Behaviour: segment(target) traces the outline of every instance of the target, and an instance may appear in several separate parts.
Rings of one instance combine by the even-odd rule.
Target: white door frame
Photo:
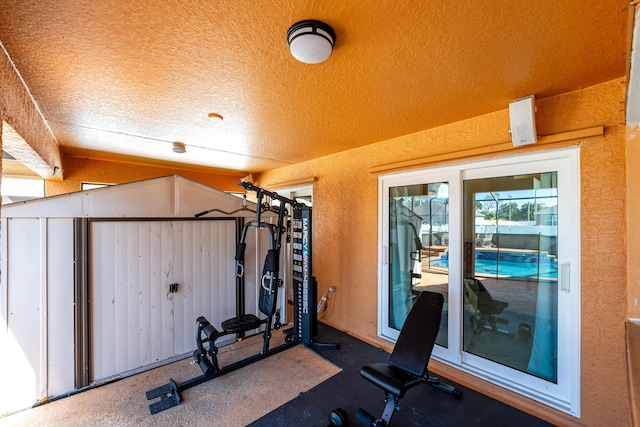
[[[580,412],[580,217],[579,146],[562,149],[482,160],[420,170],[381,175],[378,180],[379,201],[378,274],[379,293],[378,304],[378,335],[394,342],[399,332],[389,327],[389,245],[389,188],[394,186],[440,182],[449,182],[449,331],[448,348],[436,346],[433,352],[434,359],[577,417]],[[555,171],[558,175],[558,264],[559,268],[558,287],[558,376],[556,384],[462,351],[462,309],[463,297],[461,292],[462,264],[462,187],[464,180]]]

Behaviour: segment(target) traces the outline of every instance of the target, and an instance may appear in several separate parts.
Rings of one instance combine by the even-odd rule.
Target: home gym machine
[[[160,399],[149,406],[151,415],[178,405],[181,401],[181,392],[275,354],[301,343],[306,346],[326,346],[333,349],[338,346],[318,344],[312,341],[317,332],[317,315],[316,311],[317,283],[311,271],[312,245],[312,208],[256,186],[249,182],[239,184],[247,191],[255,191],[257,195],[256,219],[243,225],[235,255],[237,283],[236,317],[223,321],[219,330],[201,315],[196,321],[196,348],[192,363],[200,366],[203,374],[179,384],[172,379],[165,385],[146,391],[147,400]],[[270,243],[259,282],[258,315],[244,312],[244,256],[247,232],[250,228],[267,229],[269,233]],[[280,315],[277,305],[278,290],[283,284],[279,267],[282,236],[286,233],[286,243],[293,243],[293,264],[294,312],[293,327],[284,331],[285,343],[270,349],[271,329],[280,329]],[[237,338],[243,338],[246,332],[264,327],[262,352],[223,367],[218,364],[216,340],[222,336],[235,334]],[[277,223],[273,224],[263,220],[264,212],[277,213]],[[262,200],[266,197],[279,201],[278,208]],[[293,222],[285,219],[288,215],[287,204],[293,212]],[[216,209],[195,214],[199,217]]]

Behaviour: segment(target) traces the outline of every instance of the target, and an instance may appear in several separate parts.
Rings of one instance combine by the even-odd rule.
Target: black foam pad
[[[263,268],[263,275],[261,281],[261,287],[259,295],[259,308],[261,312],[270,317],[275,312],[276,306],[278,280],[277,279],[279,268],[279,251],[275,249],[269,249],[267,254]]]
[[[267,254],[263,268],[263,275],[267,274],[267,272],[276,273],[279,271],[279,252],[275,249],[269,249]]]
[[[427,291],[423,291],[419,295],[414,305],[406,319],[395,346],[390,359],[390,364],[419,377],[425,374],[434,344],[439,331],[440,323],[444,302],[444,298],[442,294]]]
[[[402,398],[407,390],[421,382],[419,378],[401,369],[385,363],[376,363],[363,366],[361,370],[361,376],[387,392]]]
[[[246,244],[244,243],[239,243],[236,248],[235,260],[238,261],[242,261],[244,257],[244,253],[246,248]]]

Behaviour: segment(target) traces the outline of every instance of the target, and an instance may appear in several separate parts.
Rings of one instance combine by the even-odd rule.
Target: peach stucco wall
[[[629,311],[628,315],[630,319],[627,325],[628,339],[627,343],[628,351],[628,363],[630,382],[630,400],[632,404],[632,412],[635,425],[640,425],[640,295],[640,227],[638,223],[640,216],[640,164],[640,125],[628,129],[627,136],[627,151],[626,155],[627,161],[627,216],[628,220],[627,243],[627,275],[628,303]]]
[[[625,321],[627,313],[626,271],[625,158],[626,130],[621,106],[624,101],[624,83],[616,80],[578,91],[539,100],[536,117],[538,134],[547,135],[604,125],[604,136],[567,142],[563,145],[581,144],[581,326],[581,418],[577,419],[475,379],[437,363],[431,364],[434,370],[555,423],[595,426],[625,426],[630,424],[625,347]],[[267,188],[291,181],[314,177],[314,271],[319,283],[319,294],[332,284],[340,288],[334,297],[334,307],[325,317],[326,322],[372,343],[389,348],[389,344],[377,338],[377,226],[378,222],[377,175],[368,170],[380,165],[502,143],[509,141],[509,117],[507,109],[438,128],[417,133],[264,173],[258,177],[259,184]],[[524,149],[530,151],[549,149],[549,144]]]
[[[627,154],[626,152],[627,166],[627,215],[629,219],[629,227],[627,235],[628,241],[627,243],[628,269],[627,273],[628,285],[629,312],[628,317],[636,319],[640,319],[640,243],[640,226],[637,225],[640,217],[640,126],[636,126],[627,130]]]
[[[160,167],[87,159],[68,157],[64,159],[65,181],[46,181],[46,197],[50,196],[80,191],[82,182],[118,184],[171,175],[179,175],[192,180],[224,191],[237,192],[244,192],[242,188],[237,185],[245,174],[225,174],[164,167]]]

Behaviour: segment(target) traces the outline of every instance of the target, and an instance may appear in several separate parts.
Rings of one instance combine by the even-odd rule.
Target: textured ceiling
[[[66,155],[165,164],[169,162],[256,173],[507,108],[514,99],[532,94],[541,99],[626,75],[628,0],[502,0],[432,1],[327,0],[321,1],[188,0],[178,1],[154,0],[0,0],[0,40],[15,64]],[[333,55],[324,63],[310,66],[296,61],[289,53],[285,35],[292,24],[303,19],[318,19],[330,24],[337,34]],[[176,154],[171,151],[173,140],[187,143],[187,154]],[[222,121],[207,117],[212,111],[225,117]]]

